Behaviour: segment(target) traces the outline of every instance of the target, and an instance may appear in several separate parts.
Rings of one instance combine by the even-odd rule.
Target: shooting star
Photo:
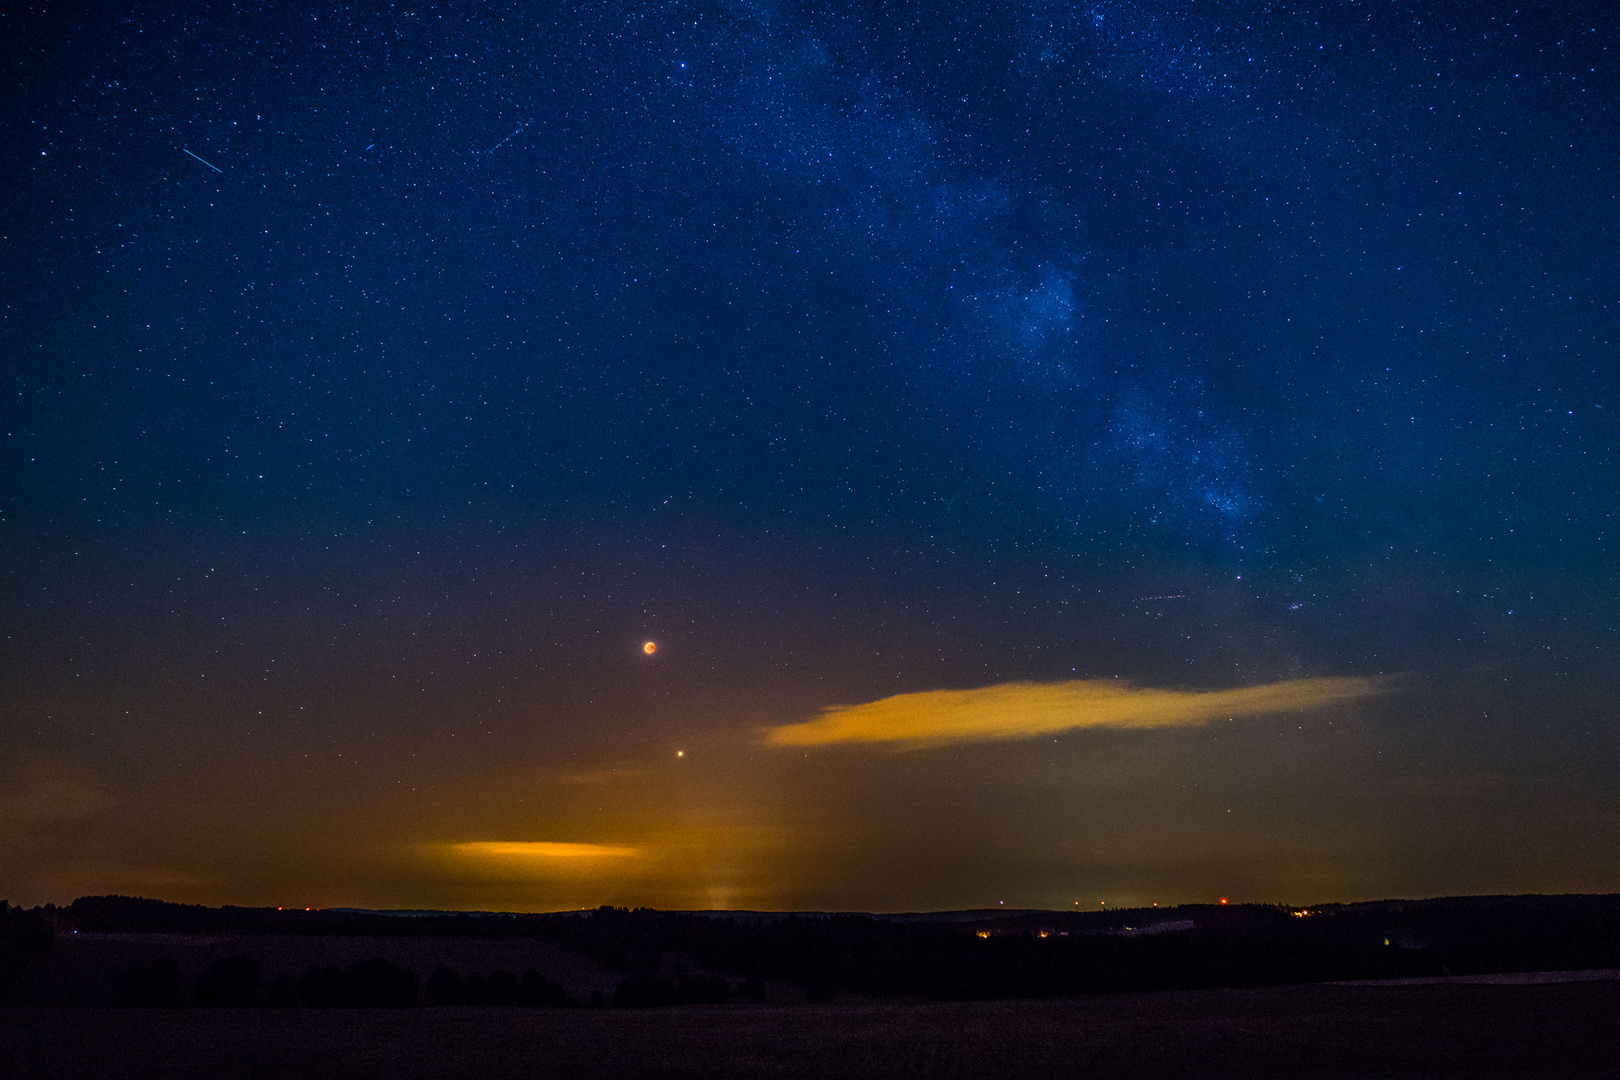
[[[213,165],[187,149],[182,148],[183,151],[219,174],[224,171]]]
[[[492,154],[501,148],[528,128],[534,122],[532,118],[525,121],[515,130],[486,152]]]

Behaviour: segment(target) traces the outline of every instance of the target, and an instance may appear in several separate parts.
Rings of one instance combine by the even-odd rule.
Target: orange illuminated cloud
[[[1296,679],[1220,691],[1167,690],[1136,687],[1116,680],[1080,680],[1044,684],[1023,682],[1002,684],[971,690],[940,690],[896,695],[860,705],[830,707],[817,719],[770,728],[765,736],[768,746],[815,746],[842,743],[885,743],[917,746],[1019,739],[1085,728],[1153,728],[1202,724],[1215,719],[1303,711],[1364,698],[1389,690],[1389,679],[1331,677]]]
[[[526,842],[482,841],[448,845],[451,850],[459,854],[494,859],[576,862],[639,857],[641,850],[634,847],[581,843],[557,842]]]

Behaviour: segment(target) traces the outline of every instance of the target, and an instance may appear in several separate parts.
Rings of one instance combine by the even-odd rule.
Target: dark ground
[[[0,1009],[0,1073],[21,1078],[317,1078],[696,1077],[875,1077],[933,1075],[980,1077],[1457,1077],[1470,1076],[1620,1077],[1620,981],[1544,985],[1292,986],[1255,989],[1108,995],[1057,1000],[965,1003],[692,1006],[666,1009],[138,1010],[13,1007]]]

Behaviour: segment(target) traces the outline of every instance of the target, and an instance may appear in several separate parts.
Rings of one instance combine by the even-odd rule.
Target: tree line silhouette
[[[285,1007],[326,1008],[404,1008],[422,1004],[451,1006],[577,1007],[582,1003],[568,995],[564,987],[531,967],[519,975],[503,970],[465,975],[446,965],[439,965],[425,981],[425,1000],[420,1000],[417,974],[380,957],[341,967],[335,964],[308,966],[297,980],[282,972],[264,987],[257,959],[246,953],[214,960],[197,979],[190,1003],[210,1008]],[[689,973],[673,977],[642,973],[624,976],[611,995],[595,991],[588,1003],[597,1007],[653,1007],[684,1004],[720,1003],[730,999],[763,1000],[765,986],[758,980],[731,983],[723,977]],[[164,1008],[187,1004],[178,967],[161,957],[148,963],[133,963],[114,978],[108,1004],[121,1007]]]
[[[546,941],[591,958],[622,976],[616,991],[579,1003],[631,1007],[762,999],[767,981],[797,986],[810,1001],[847,993],[944,999],[984,999],[1538,970],[1620,967],[1620,897],[1616,896],[1527,896],[1394,901],[1303,909],[1257,905],[1193,905],[1172,909],[1096,912],[961,913],[951,918],[690,913],[604,907],[590,912],[535,915],[412,914],[202,907],[126,897],[84,897],[66,908],[29,912],[7,906],[0,914],[0,991],[22,955],[48,947],[53,928],[124,932],[512,939]],[[440,967],[420,986],[416,975],[380,958],[340,968],[313,966],[296,979],[280,974],[265,988],[251,956],[216,961],[192,989],[197,1004],[376,1007],[407,1004],[567,1006],[564,989],[536,971],[466,975]],[[160,960],[119,973],[113,996],[125,1005],[172,1003],[185,999],[177,971]],[[690,968],[718,974],[666,975],[671,953]]]
[[[295,979],[284,971],[264,985],[257,959],[246,953],[214,960],[197,979],[191,1001],[202,1007],[406,1008],[419,1004],[420,981],[415,973],[381,957],[357,962],[345,968],[335,964],[311,964]],[[519,976],[506,971],[465,975],[441,964],[426,981],[427,1002],[436,1005],[555,1006],[578,1005],[565,992],[562,986],[531,968]],[[109,1004],[127,1007],[171,1007],[186,1003],[178,967],[161,957],[149,963],[136,963],[121,971],[114,980]]]

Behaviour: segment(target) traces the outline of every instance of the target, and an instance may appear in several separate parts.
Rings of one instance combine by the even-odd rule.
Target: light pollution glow
[[[773,746],[819,746],[844,743],[880,743],[921,746],[1022,739],[1086,728],[1151,728],[1196,725],[1223,718],[1305,711],[1366,698],[1392,689],[1389,678],[1324,677],[1297,679],[1219,691],[1168,690],[1137,687],[1117,680],[1075,680],[1047,684],[1015,682],[968,690],[940,690],[895,695],[864,704],[830,707],[817,719],[767,729],[766,744]]]
[[[426,845],[423,852],[437,869],[475,891],[485,902],[508,908],[514,901],[525,910],[593,907],[603,902],[639,902],[642,896],[660,896],[670,906],[725,908],[742,896],[758,903],[772,902],[774,894],[760,875],[762,868],[776,865],[790,839],[780,829],[692,819],[674,828],[667,823],[640,830],[636,845],[531,841],[475,841]]]

